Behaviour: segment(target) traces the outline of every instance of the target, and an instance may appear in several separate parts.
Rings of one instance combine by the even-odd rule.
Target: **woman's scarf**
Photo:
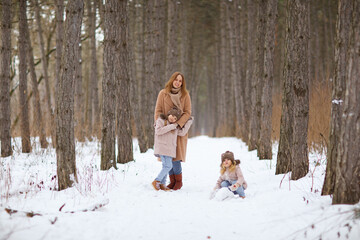
[[[171,99],[173,103],[177,108],[181,110],[181,114],[183,112],[180,100],[181,96],[181,88],[176,88],[172,87],[172,89],[170,93],[169,94]]]

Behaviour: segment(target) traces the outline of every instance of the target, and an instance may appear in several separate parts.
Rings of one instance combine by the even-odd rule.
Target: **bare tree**
[[[115,130],[116,108],[116,86],[117,88],[116,79],[116,74],[117,60],[113,53],[116,53],[117,43],[120,39],[119,29],[117,26],[117,16],[120,11],[120,2],[117,0],[110,0],[106,2],[104,9],[104,54],[103,67],[104,71],[102,85],[102,92],[103,96],[102,99],[103,103],[102,112],[102,127],[101,150],[101,170],[107,170],[112,167],[116,167],[115,150]]]
[[[35,12],[36,20],[38,28],[38,34],[40,46],[41,54],[41,61],[43,69],[43,74],[45,82],[46,98],[48,114],[49,114],[50,126],[52,141],[53,146],[56,146],[55,130],[54,125],[54,116],[51,101],[50,82],[48,74],[48,64],[45,50],[45,46],[43,37],[43,33],[41,21],[40,11],[40,7],[38,3],[38,0],[33,0],[35,5]]]
[[[340,141],[341,123],[344,103],[346,83],[348,47],[350,38],[350,30],[353,6],[351,1],[340,0],[339,2],[336,28],[337,28],[335,52],[335,69],[332,84],[332,96],[331,117],[331,121],[329,141],[329,145],[327,151],[327,163],[325,179],[322,191],[322,195],[326,195],[333,194],[336,177],[336,164],[338,153],[338,146]]]
[[[99,110],[98,84],[98,77],[96,49],[96,4],[92,1],[88,0],[86,1],[88,16],[88,33],[90,41],[91,60],[90,69],[90,89],[92,105],[92,131],[97,137],[99,134],[100,117]]]
[[[283,89],[283,106],[281,119],[280,138],[276,173],[283,173],[292,170],[291,179],[296,180],[305,176],[308,172],[309,163],[308,158],[307,131],[308,127],[309,109],[308,86],[309,82],[308,55],[309,29],[309,23],[308,19],[309,9],[309,5],[307,0],[297,0],[295,1],[287,1],[287,15],[286,19],[287,23],[286,40],[286,54],[285,77]]]
[[[359,103],[360,93],[360,81],[359,77],[360,73],[360,4],[358,0],[353,0],[351,6],[353,8],[350,33],[351,33],[348,60],[347,62],[348,68],[346,75],[346,87],[344,107],[342,117],[341,132],[338,152],[336,174],[336,180],[333,197],[333,204],[355,204],[359,202],[360,198],[360,127],[360,107]]]
[[[12,155],[11,140],[11,133],[10,129],[11,125],[11,121],[10,116],[11,116],[10,101],[10,76],[11,54],[11,30],[12,8],[11,10],[12,0],[3,0],[2,3],[1,35],[1,39],[0,58],[1,56],[0,64],[1,62],[0,71],[0,129],[1,151],[1,157],[7,157]]]
[[[22,150],[23,153],[27,153],[31,152],[30,131],[29,122],[28,105],[27,74],[27,51],[26,28],[26,23],[27,19],[26,14],[26,0],[20,0],[19,3],[19,38],[18,42],[19,54],[19,94],[20,112],[21,128]]]
[[[132,135],[131,118],[130,95],[129,97],[130,87],[130,74],[129,70],[132,63],[129,62],[129,58],[128,37],[128,20],[126,8],[127,8],[127,0],[121,0],[118,14],[118,18],[117,22],[120,23],[118,27],[120,33],[119,37],[121,38],[117,42],[116,51],[115,53],[117,58],[116,62],[117,64],[115,69],[117,82],[117,130],[118,152],[117,163],[125,163],[129,162],[133,160]]]
[[[61,76],[58,87],[56,106],[56,147],[57,163],[58,189],[62,190],[72,186],[73,182],[77,180],[74,129],[74,94],[75,76],[78,65],[79,49],[79,42],[84,6],[83,0],[75,0],[67,2],[66,13],[65,30],[63,53],[61,68]]]
[[[249,140],[248,149],[251,150],[258,149],[260,132],[260,125],[261,103],[261,99],[263,83],[264,64],[264,53],[265,31],[265,16],[266,4],[265,0],[260,0],[256,2],[257,14],[257,20],[256,39],[255,43],[256,47],[256,52],[254,62],[254,68],[253,79],[251,82],[251,110],[250,114],[249,135]]]
[[[64,0],[56,0],[56,75],[55,73],[56,79],[55,88],[55,92],[57,92],[57,87],[60,77],[61,64],[62,50],[63,45],[64,25],[64,16],[63,18],[64,10]]]
[[[261,76],[261,81],[264,81],[262,90],[261,103],[260,133],[258,152],[259,159],[272,159],[272,146],[271,142],[272,122],[272,92],[274,69],[274,57],[275,35],[275,31],[277,15],[277,0],[269,0],[266,4],[266,28],[265,32],[264,55],[264,73],[262,78]]]
[[[33,105],[34,117],[33,121],[35,128],[35,134],[36,136],[40,136],[40,142],[41,148],[46,148],[48,147],[48,143],[46,139],[46,136],[44,128],[45,125],[43,121],[44,121],[42,114],[40,103],[40,96],[38,88],[38,83],[35,68],[33,50],[31,41],[30,36],[29,29],[27,21],[26,21],[24,26],[26,33],[26,39],[28,48],[27,49],[27,58],[29,66],[30,76],[32,85],[33,101]]]
[[[173,72],[178,71],[179,66],[178,55],[179,57],[178,50],[178,34],[177,36],[178,28],[178,21],[177,12],[178,8],[177,6],[178,0],[170,0],[168,1],[167,12],[167,17],[168,15],[167,24],[167,41],[166,68],[166,73],[165,71],[166,76],[171,76]]]

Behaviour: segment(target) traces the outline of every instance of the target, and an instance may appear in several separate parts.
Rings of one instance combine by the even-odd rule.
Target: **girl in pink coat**
[[[156,157],[160,157],[162,164],[162,169],[158,175],[152,183],[155,190],[163,190],[167,191],[172,189],[166,187],[165,183],[169,172],[172,168],[172,161],[176,156],[177,136],[185,136],[187,133],[193,121],[191,117],[185,124],[182,129],[176,122],[181,116],[181,110],[174,108],[170,109],[166,116],[162,114],[160,116],[155,123],[154,146],[154,154]]]
[[[217,182],[212,195],[211,198],[215,195],[216,191],[221,188],[227,188],[232,192],[235,194],[238,194],[241,198],[245,198],[245,193],[244,191],[247,187],[247,183],[245,180],[240,167],[240,160],[236,160],[234,159],[234,155],[231,151],[227,151],[221,155],[221,166],[220,164],[221,169],[220,172],[221,174]]]

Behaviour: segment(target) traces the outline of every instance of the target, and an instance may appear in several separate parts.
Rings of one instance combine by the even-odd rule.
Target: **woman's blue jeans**
[[[169,171],[169,175],[178,175],[182,173],[181,160],[177,160],[179,161],[173,161],[172,164],[172,169]]]
[[[244,189],[243,186],[238,187],[235,191],[232,192],[235,194],[237,194],[242,197],[245,197]],[[228,181],[226,180],[221,182],[221,187],[229,187],[237,182],[236,180],[232,181]]]
[[[163,155],[160,155],[160,158],[162,162],[162,169],[158,175],[155,179],[156,181],[160,181],[161,184],[165,184],[169,171],[173,168],[172,157]]]

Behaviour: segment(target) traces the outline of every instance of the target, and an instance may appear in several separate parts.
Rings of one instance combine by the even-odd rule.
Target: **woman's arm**
[[[189,94],[188,93],[185,97],[185,100],[183,108],[183,113],[181,117],[177,122],[181,128],[183,127],[190,117],[191,115],[191,99]]]
[[[193,122],[193,118],[191,116],[190,119],[185,123],[184,127],[178,130],[178,135],[181,136],[185,136],[188,132],[189,129]]]

